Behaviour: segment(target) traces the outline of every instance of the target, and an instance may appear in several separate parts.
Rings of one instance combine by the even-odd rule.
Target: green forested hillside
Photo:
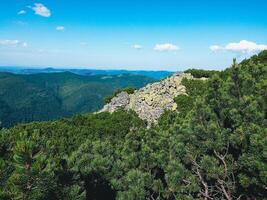
[[[102,200],[106,199],[131,200],[192,200],[196,199],[257,200],[266,199],[267,189],[267,64],[261,61],[267,58],[262,57],[256,60],[252,59],[238,64],[234,62],[232,66],[224,71],[215,73],[207,81],[193,80],[182,80],[190,96],[177,96],[175,100],[179,105],[180,112],[165,112],[158,124],[147,130],[145,122],[141,121],[133,112],[120,110],[113,113],[86,114],[51,122],[33,123],[17,126],[11,129],[0,131],[0,199],[12,199],[39,200],[43,199],[86,200]]]
[[[154,79],[142,76],[131,75],[123,74],[125,75],[104,76],[100,75],[94,76],[81,76],[67,72],[62,73],[49,73],[26,75],[17,75],[9,73],[0,73],[0,120],[3,127],[9,127],[15,124],[23,122],[40,121],[49,120],[72,115],[77,113],[92,112],[100,109],[103,105],[105,97],[112,94],[116,89],[120,88],[129,87],[129,86],[139,88],[151,82],[154,82]]]

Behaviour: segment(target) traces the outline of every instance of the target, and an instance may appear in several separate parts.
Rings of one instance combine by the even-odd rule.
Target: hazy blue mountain
[[[47,73],[52,73],[69,72],[80,75],[88,76],[99,75],[113,75],[128,74],[145,76],[156,79],[158,80],[166,77],[174,73],[170,71],[153,71],[137,70],[133,71],[127,70],[108,70],[88,69],[65,69],[49,68],[31,68],[11,67],[0,67],[0,72],[9,72],[19,74],[26,74]]]

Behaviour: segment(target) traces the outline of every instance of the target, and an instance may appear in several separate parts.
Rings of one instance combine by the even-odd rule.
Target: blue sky
[[[132,1],[122,0],[40,0],[5,0],[0,3],[0,65],[4,66],[55,67],[120,69],[179,70],[183,70],[190,67],[210,69],[223,69],[231,64],[233,58],[242,59],[267,48],[267,0],[179,0],[136,0]]]

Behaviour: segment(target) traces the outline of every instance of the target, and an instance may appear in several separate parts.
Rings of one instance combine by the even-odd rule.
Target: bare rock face
[[[129,104],[130,98],[129,94],[126,92],[122,92],[118,94],[117,95],[117,96],[113,98],[112,99],[110,103],[106,104],[100,112],[108,111],[109,112],[113,112],[120,108],[125,108],[126,105]]]
[[[147,120],[149,124],[156,123],[165,110],[171,110],[175,111],[178,105],[174,101],[175,97],[182,94],[186,94],[186,88],[181,83],[182,79],[185,78],[189,79],[193,79],[193,76],[191,74],[183,73],[181,74],[175,74],[159,82],[153,83],[146,86],[138,90],[133,94],[128,94],[125,92],[120,93],[112,99],[110,103],[104,106],[104,107],[100,112],[106,111],[113,112],[119,108],[130,109],[135,111],[142,120]]]

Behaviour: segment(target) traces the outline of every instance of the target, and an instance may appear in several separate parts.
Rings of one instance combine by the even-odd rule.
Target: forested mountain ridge
[[[221,72],[209,72],[194,70],[191,74],[196,77],[203,73],[208,75],[208,81],[183,79],[183,84],[186,88],[187,95],[177,95],[175,99],[179,112],[166,111],[160,118],[158,124],[147,129],[146,122],[141,120],[133,111],[118,110],[112,113],[104,113],[80,115],[67,119],[63,119],[52,122],[33,123],[21,125],[0,131],[0,199],[24,199],[39,200],[43,199],[92,200],[106,199],[131,200],[174,200],[178,199],[191,200],[195,199],[260,200],[266,199],[267,187],[267,166],[266,162],[267,156],[267,70],[266,57],[266,50],[254,59],[247,60],[239,64],[234,62],[232,66]]]
[[[0,73],[0,119],[3,127],[9,127],[19,123],[35,121],[42,121],[51,120],[73,115],[78,113],[93,112],[99,109],[103,106],[105,97],[112,94],[117,89],[131,86],[132,87],[139,88],[155,80],[151,78],[143,76],[126,74],[121,75],[107,76],[100,75],[92,76],[82,76],[67,72],[61,73],[47,73],[26,75],[6,73]]]

